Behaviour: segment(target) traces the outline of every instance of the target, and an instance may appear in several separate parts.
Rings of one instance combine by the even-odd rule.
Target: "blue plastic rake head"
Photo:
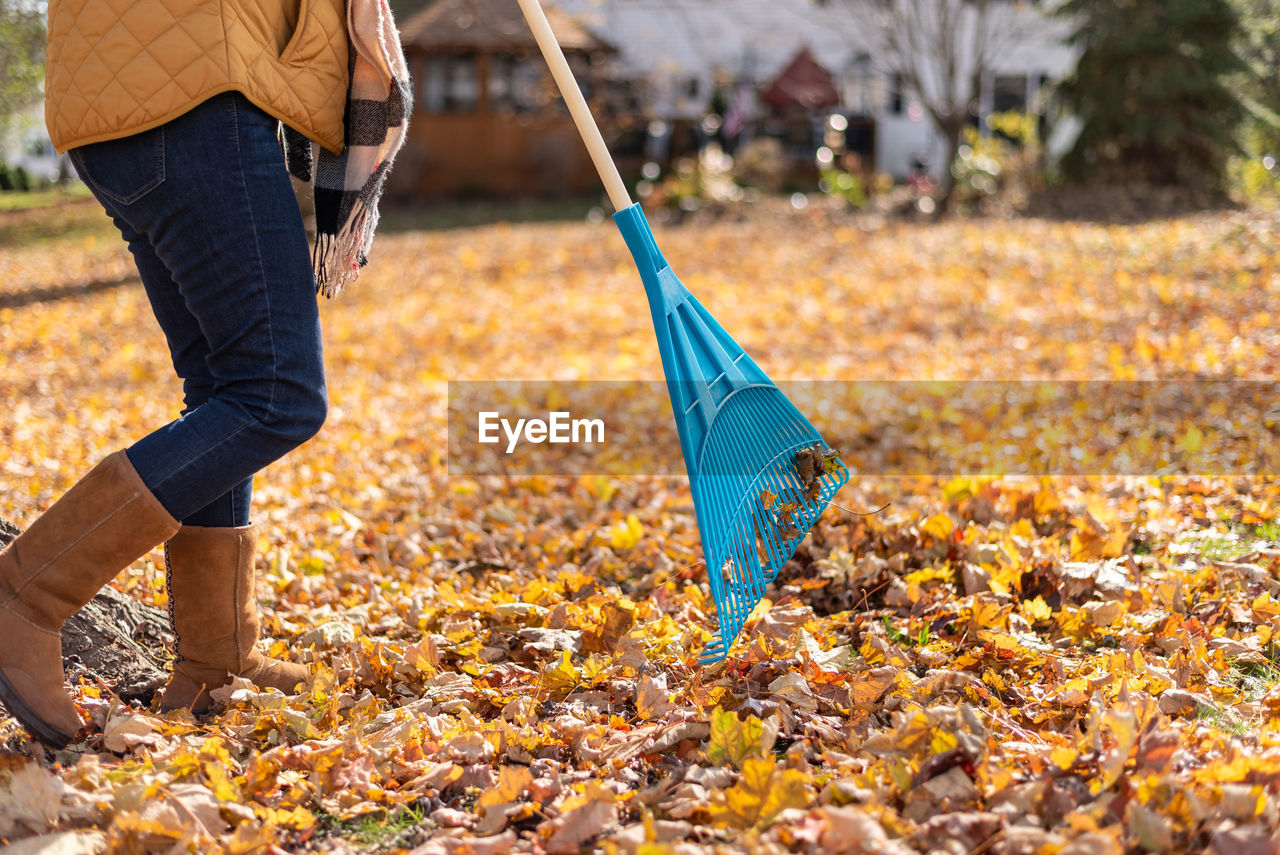
[[[690,483],[719,624],[718,632],[701,655],[703,665],[724,659],[749,615],[839,488],[848,480],[848,471],[840,460],[813,480],[801,475],[796,460],[798,452],[823,443],[820,434],[677,278],[662,255],[639,205],[631,205],[613,216],[635,260],[646,289]]]

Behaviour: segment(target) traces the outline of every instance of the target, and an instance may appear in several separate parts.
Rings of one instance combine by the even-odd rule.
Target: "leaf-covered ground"
[[[715,626],[687,483],[678,478],[449,478],[444,463],[448,379],[651,379],[661,375],[648,313],[633,266],[610,224],[567,223],[382,234],[362,281],[323,310],[333,411],[321,435],[259,478],[260,589],[271,651],[316,664],[315,682],[295,698],[236,688],[209,721],[122,706],[104,686],[78,686],[76,698],[101,734],[54,756],[33,747],[13,720],[0,719],[0,843],[56,834],[69,852],[410,851],[425,853],[964,853],[1275,852],[1280,812],[1280,486],[1269,476],[854,477],[836,501],[869,517],[829,510],[753,616],[726,662],[700,669],[695,658]],[[659,231],[659,241],[680,277],[775,379],[1275,379],[1280,218],[1233,211],[1125,227],[1018,220],[859,227],[812,210]],[[89,202],[0,218],[0,514],[24,525],[99,458],[169,419],[180,405],[164,347],[139,286],[128,282],[129,260]],[[163,607],[163,580],[151,556],[118,577],[122,589]],[[1221,413],[1173,427],[1202,430]],[[1257,435],[1274,439],[1274,412]]]

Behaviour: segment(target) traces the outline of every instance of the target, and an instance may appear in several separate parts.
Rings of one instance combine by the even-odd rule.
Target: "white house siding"
[[[876,132],[876,169],[900,179],[912,173],[916,160],[926,163],[927,171],[936,175],[937,168],[945,156],[945,144],[933,128],[932,124],[918,105],[911,105],[913,109],[901,116],[885,115],[877,117]]]

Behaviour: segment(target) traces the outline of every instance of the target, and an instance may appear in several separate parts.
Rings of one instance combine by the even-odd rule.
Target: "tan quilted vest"
[[[161,125],[220,92],[238,90],[262,109],[335,152],[341,151],[348,70],[344,0],[52,0],[49,6],[49,43],[46,74],[46,122],[54,145],[60,151],[85,144],[127,136]]]

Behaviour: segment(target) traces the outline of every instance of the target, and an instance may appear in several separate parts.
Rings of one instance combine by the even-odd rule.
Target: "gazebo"
[[[517,4],[511,0],[439,0],[402,23],[401,37],[415,90],[409,137],[392,174],[390,192],[402,198],[510,197],[586,191],[599,186],[586,152],[559,97]],[[602,85],[604,60],[617,51],[553,6],[545,6],[546,14],[588,98]]]

